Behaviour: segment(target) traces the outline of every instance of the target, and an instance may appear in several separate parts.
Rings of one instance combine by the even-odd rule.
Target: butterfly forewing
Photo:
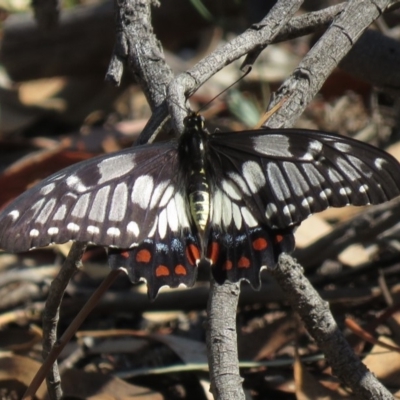
[[[144,146],[126,150],[115,154],[98,157],[68,168],[46,179],[34,188],[25,193],[3,211],[0,218],[0,247],[15,252],[25,251],[31,248],[45,246],[51,243],[62,243],[69,240],[75,240],[119,248],[128,248],[153,235],[156,229],[165,237],[167,229],[178,231],[182,228],[172,221],[179,215],[179,221],[189,229],[189,225],[185,207],[180,207],[184,200],[177,187],[180,173],[171,174],[171,169],[178,172],[177,143],[172,141],[163,144]],[[167,215],[173,216],[167,220]]]
[[[356,205],[378,204],[400,195],[400,183],[399,164],[393,157],[367,144],[336,135],[326,133],[292,129],[294,130],[252,131],[229,135],[229,140],[226,134],[213,134],[210,139],[212,159],[218,160],[220,175],[215,181],[217,186],[233,199],[239,195],[257,220],[273,228],[283,228],[296,225],[313,213],[322,211],[329,207],[339,207],[351,204]]]
[[[70,167],[48,178],[18,198],[0,214],[0,248],[16,252],[71,240],[76,240],[111,247],[109,257],[111,268],[125,268],[133,282],[146,279],[150,297],[154,298],[161,286],[193,285],[199,260],[206,257],[211,263],[215,278],[218,282],[246,279],[255,287],[259,287],[261,267],[274,267],[281,252],[291,252],[294,247],[293,228],[310,215],[332,206],[379,204],[400,194],[400,165],[393,157],[369,145],[333,134],[302,130],[263,130],[207,135],[203,127],[203,121],[197,114],[186,118],[186,139],[138,147],[92,159]],[[199,134],[195,138],[189,135],[193,132]],[[189,154],[190,147],[195,154]]]

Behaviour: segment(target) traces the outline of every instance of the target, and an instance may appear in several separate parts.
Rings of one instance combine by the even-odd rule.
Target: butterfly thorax
[[[209,218],[210,206],[209,184],[208,180],[206,163],[207,139],[208,134],[204,127],[204,121],[202,117],[196,114],[191,114],[184,120],[185,130],[181,137],[179,150],[181,163],[185,173],[186,184],[191,216],[196,226],[200,233],[204,233]]]

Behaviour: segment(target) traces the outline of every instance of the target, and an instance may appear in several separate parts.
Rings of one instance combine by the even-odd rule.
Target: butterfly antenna
[[[246,77],[251,71],[251,68],[248,68],[246,72],[239,78],[227,87],[222,91],[215,96],[199,109],[198,112],[199,113],[215,100],[217,98],[226,92],[240,81]]]

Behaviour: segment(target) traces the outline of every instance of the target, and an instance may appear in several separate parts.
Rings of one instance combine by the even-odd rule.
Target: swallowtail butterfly
[[[190,286],[194,284],[198,264],[201,259],[209,260],[216,282],[247,280],[255,287],[259,287],[261,267],[274,267],[281,252],[291,252],[294,247],[293,229],[312,214],[333,206],[379,204],[400,195],[400,165],[395,159],[383,151],[361,142],[329,133],[295,129],[261,130],[210,134],[205,130],[203,117],[193,113],[185,119],[185,130],[180,139],[132,148],[79,163],[54,174],[20,196],[0,214],[0,248],[15,252],[75,240],[109,247],[109,260],[112,268],[125,268],[133,282],[146,279],[150,297],[155,297],[160,287],[166,285],[175,287],[182,283]]]

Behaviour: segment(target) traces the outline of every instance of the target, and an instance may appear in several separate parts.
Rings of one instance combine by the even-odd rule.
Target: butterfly
[[[294,248],[293,230],[306,218],[329,207],[376,204],[390,200],[400,194],[400,165],[392,156],[370,145],[331,133],[296,129],[265,129],[211,134],[204,128],[204,118],[191,112],[185,119],[185,130],[179,139],[136,147],[94,158],[71,166],[49,177],[17,198],[0,215],[0,248],[19,253],[33,248],[74,240],[109,247],[109,266],[124,269],[134,283],[143,279],[147,282],[149,297],[154,298],[162,286],[178,287],[181,283],[190,286],[194,284],[200,259],[209,261],[216,282],[248,280],[254,288],[260,287],[260,270],[265,267],[275,267],[279,254],[292,252]]]

